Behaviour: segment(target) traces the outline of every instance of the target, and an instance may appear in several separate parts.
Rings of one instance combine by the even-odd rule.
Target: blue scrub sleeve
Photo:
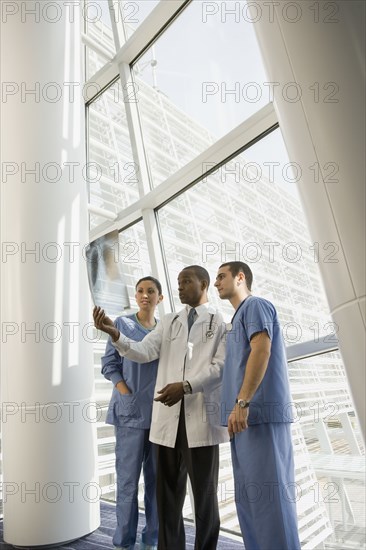
[[[273,338],[274,314],[271,304],[255,297],[252,297],[244,313],[244,323],[248,338],[250,340],[254,334],[266,331],[272,342]]]

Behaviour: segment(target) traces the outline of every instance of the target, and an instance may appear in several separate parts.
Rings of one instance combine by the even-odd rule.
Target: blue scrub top
[[[109,338],[106,347],[106,351],[102,359],[102,374],[115,385],[123,379],[132,393],[128,395],[123,395],[114,387],[107,414],[106,423],[118,426],[124,426],[142,429],[150,429],[151,416],[158,364],[158,360],[140,364],[125,357],[121,357]],[[140,341],[151,331],[140,325],[133,313],[133,315],[117,317],[114,324],[124,335],[136,341]]]
[[[221,397],[221,417],[222,425],[227,426],[228,417],[232,410],[243,382],[247,361],[251,351],[250,340],[255,333],[266,331],[271,341],[271,351],[267,370],[261,383],[250,402],[248,424],[256,424],[274,422],[294,422],[293,405],[290,392],[286,356],[285,349],[280,326],[275,308],[268,300],[254,296],[248,296],[240,305],[236,311],[232,320],[232,329],[226,334],[226,352]]]

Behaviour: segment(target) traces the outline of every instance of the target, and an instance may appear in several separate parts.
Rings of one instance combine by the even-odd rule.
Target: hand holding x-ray
[[[113,322],[105,313],[103,309],[98,306],[94,306],[93,313],[94,324],[97,329],[102,331],[109,335],[112,339],[114,341],[118,340],[119,336],[119,331],[115,326]]]

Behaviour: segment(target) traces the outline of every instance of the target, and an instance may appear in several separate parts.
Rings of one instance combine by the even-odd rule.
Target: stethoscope
[[[214,318],[214,314],[210,314],[210,319],[209,326],[206,332],[206,338],[208,339],[212,339],[214,335],[214,332],[212,328]],[[170,329],[170,335],[169,340],[171,341],[175,338],[172,338],[172,331],[173,325],[175,321],[179,316],[180,315],[174,315],[176,316],[172,319]],[[176,338],[178,335],[177,333]]]
[[[206,338],[211,339],[213,338],[214,334],[213,329],[212,331],[212,326],[213,322],[214,314],[210,314],[210,321],[208,330],[206,332]]]

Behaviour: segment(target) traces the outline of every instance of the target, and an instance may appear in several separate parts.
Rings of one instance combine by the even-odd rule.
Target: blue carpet
[[[105,501],[101,501],[101,526],[97,530],[90,534],[71,543],[60,546],[49,547],[45,546],[39,547],[45,550],[48,548],[55,550],[94,550],[113,549],[112,538],[114,531],[116,522],[115,517],[115,506]],[[226,537],[220,536],[219,541],[217,546],[217,550],[243,550],[243,544],[232,540]],[[186,550],[194,550],[194,535],[195,531],[193,525],[186,524],[185,528],[186,532]],[[0,520],[0,550],[13,550],[14,547],[3,542],[3,522]],[[144,524],[144,516],[140,512],[138,527],[138,539]],[[139,550],[139,544],[137,543],[135,549]],[[35,550],[36,547],[32,547],[31,550]]]

